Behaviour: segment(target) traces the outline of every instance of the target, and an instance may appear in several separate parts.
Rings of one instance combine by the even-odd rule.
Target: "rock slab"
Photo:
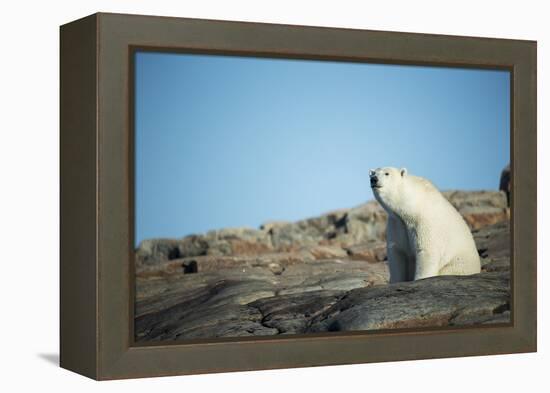
[[[376,330],[503,323],[510,323],[510,228],[506,213],[496,222],[472,230],[482,261],[482,273],[470,276],[440,276],[412,282],[389,284],[384,241],[376,236],[372,239],[354,232],[344,232],[336,237],[362,240],[355,242],[326,242],[326,229],[339,227],[341,220],[353,222],[352,211],[334,213],[318,221],[316,229],[294,234],[300,226],[288,230],[291,235],[280,236],[277,248],[253,231],[235,230],[216,231],[203,238],[189,238],[183,247],[180,240],[142,243],[145,258],[136,267],[135,333],[137,342],[182,340],[205,338],[299,334],[337,331]],[[462,192],[449,196],[466,212],[491,212],[500,197],[466,196]],[[214,243],[239,245],[239,254],[218,254],[208,251]],[[269,231],[284,228],[286,223],[269,224]],[[304,244],[285,243],[286,239],[302,239]],[[362,216],[377,221],[379,217],[371,213]],[[372,203],[365,210],[376,209]],[[255,247],[244,247],[242,241]]]

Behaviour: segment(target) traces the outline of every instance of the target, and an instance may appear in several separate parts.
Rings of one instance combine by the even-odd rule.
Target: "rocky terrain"
[[[487,191],[472,192],[455,191],[443,193],[461,213],[472,230],[482,261],[482,273],[471,276],[442,276],[412,282],[389,284],[385,243],[386,214],[376,201],[372,201],[351,209],[340,210],[297,222],[267,222],[258,229],[242,228],[223,229],[179,239],[153,239],[143,241],[136,251],[136,284],[135,329],[137,341],[157,341],[202,338],[289,334],[316,332],[425,327],[498,323],[507,323],[510,319],[509,301],[510,227],[506,193]]]

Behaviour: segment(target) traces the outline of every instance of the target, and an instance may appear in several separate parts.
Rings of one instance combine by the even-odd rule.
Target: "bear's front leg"
[[[417,280],[430,277],[437,276],[439,272],[439,258],[433,253],[423,250],[419,250],[416,255],[416,268],[415,273],[414,280]]]

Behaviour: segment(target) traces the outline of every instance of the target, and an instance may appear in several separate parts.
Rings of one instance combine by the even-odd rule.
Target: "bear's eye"
[[[389,173],[387,172],[384,174],[387,176],[389,176]]]

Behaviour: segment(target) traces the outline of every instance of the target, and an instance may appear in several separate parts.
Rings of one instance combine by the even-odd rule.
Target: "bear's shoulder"
[[[420,190],[425,191],[431,193],[439,193],[439,191],[432,182],[424,178],[418,176],[414,176],[410,175],[411,176],[407,176],[407,181],[411,182],[413,184]]]

